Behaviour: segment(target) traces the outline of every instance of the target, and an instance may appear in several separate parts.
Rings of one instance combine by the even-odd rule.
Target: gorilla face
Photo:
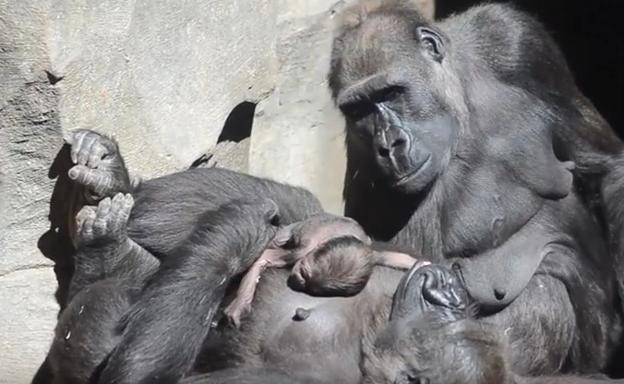
[[[424,23],[403,23],[383,15],[375,15],[342,34],[335,42],[330,83],[336,102],[346,119],[347,142],[352,154],[365,163],[373,165],[374,173],[371,178],[392,189],[409,194],[419,193],[434,181],[447,166],[459,128],[459,123],[454,109],[449,107],[446,93],[453,87],[439,86],[449,68],[445,64],[445,39],[442,33]]]

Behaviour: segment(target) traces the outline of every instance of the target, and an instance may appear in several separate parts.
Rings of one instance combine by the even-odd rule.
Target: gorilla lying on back
[[[510,340],[510,370],[519,375],[596,372],[603,369],[620,334],[620,320],[611,255],[606,251],[601,227],[576,190],[570,191],[570,158],[582,168],[590,157],[560,151],[549,123],[559,123],[558,116],[534,84],[561,85],[541,73],[536,54],[548,61],[556,52],[545,33],[537,23],[523,14],[497,4],[480,7],[437,24],[426,21],[411,9],[391,1],[379,7],[366,9],[356,25],[347,23],[335,46],[332,86],[340,106],[348,115],[348,156],[347,210],[374,239],[389,239],[416,254],[439,262],[452,258],[460,270],[459,279],[478,300],[480,324],[486,321],[508,332]],[[130,191],[136,200],[128,222],[129,249],[143,256],[156,255],[149,263],[130,263],[140,295],[129,294],[122,284],[114,284],[107,293],[85,286],[62,313],[50,360],[60,378],[77,372],[76,383],[98,378],[101,383],[171,382],[203,372],[220,371],[223,376],[255,372],[257,380],[283,374],[304,382],[355,383],[362,381],[362,357],[388,319],[392,296],[403,273],[378,266],[363,290],[353,297],[312,297],[288,288],[288,271],[269,269],[258,286],[251,315],[243,319],[239,330],[208,319],[221,314],[219,299],[235,268],[215,273],[226,255],[201,257],[204,241],[214,241],[211,253],[229,249],[235,256],[246,250],[227,248],[233,238],[204,239],[193,232],[220,215],[218,211],[233,201],[267,196],[277,204],[283,225],[301,221],[321,211],[318,201],[306,191],[265,180],[216,169],[193,170],[150,180],[133,187],[115,144],[95,133],[82,131],[69,138],[77,165],[69,176],[102,197]],[[99,256],[121,252],[98,243],[99,248],[80,250],[86,259],[105,264]],[[159,259],[163,264],[143,290],[141,279]],[[421,296],[427,302],[439,302],[438,292],[425,284]],[[311,314],[302,322],[294,314],[301,307]],[[420,135],[408,141],[403,125]],[[202,272],[222,277],[208,284]],[[388,377],[376,383],[397,383],[400,377]],[[480,369],[478,354],[468,368]],[[515,59],[527,64],[519,68],[510,64]],[[74,336],[80,341],[81,349],[72,348]],[[530,93],[520,86],[525,83],[535,87]],[[185,260],[193,260],[194,268],[185,268]],[[564,93],[547,96],[567,100]],[[245,230],[226,224],[234,233]],[[561,71],[559,61],[548,62]]]

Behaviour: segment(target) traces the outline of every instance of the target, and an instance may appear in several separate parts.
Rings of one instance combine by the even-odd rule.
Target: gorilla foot
[[[92,201],[97,201],[105,197],[111,197],[116,193],[121,192],[126,193],[131,191],[133,186],[123,160],[119,152],[117,144],[111,139],[90,130],[77,130],[68,133],[64,139],[71,147],[70,157],[75,165],[67,172],[70,178],[87,189],[91,193],[87,198]]]
[[[94,245],[107,244],[113,244],[117,246],[123,245],[129,242],[127,235],[127,222],[134,202],[133,197],[129,194],[118,193],[114,198],[105,198],[99,203],[97,207],[89,206],[85,206],[81,209],[76,218],[77,224],[77,242],[79,247],[89,247]]]

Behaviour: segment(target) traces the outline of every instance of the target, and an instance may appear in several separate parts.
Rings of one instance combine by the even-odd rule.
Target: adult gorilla
[[[560,51],[538,22],[507,6],[486,4],[435,24],[423,19],[408,2],[374,2],[348,9],[334,43],[329,80],[334,99],[346,118],[347,167],[344,191],[346,215],[354,218],[374,237],[414,249],[424,258],[452,266],[481,310],[511,336],[513,369],[519,373],[549,372],[570,369],[586,371],[603,367],[620,335],[620,308],[616,288],[617,277],[622,278],[620,243],[615,243],[612,255],[601,244],[606,229],[598,228],[605,211],[613,240],[621,239],[622,183],[622,143],[576,87]]]

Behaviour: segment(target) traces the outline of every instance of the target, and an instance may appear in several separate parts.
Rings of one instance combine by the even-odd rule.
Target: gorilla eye
[[[381,103],[391,101],[397,98],[403,93],[404,89],[402,86],[395,85],[393,86],[389,86],[385,88],[379,90],[372,93],[371,98],[375,103]]]
[[[438,62],[441,62],[444,57],[444,45],[442,37],[438,33],[431,29],[423,27],[419,27],[417,30],[417,37],[419,41],[422,46],[429,54],[432,58]]]
[[[355,121],[359,120],[375,112],[375,107],[372,103],[365,101],[360,101],[356,102],[353,102],[341,105],[340,108],[343,114],[348,118]]]
[[[275,226],[279,226],[281,221],[279,214],[276,214],[272,216],[270,220],[270,225]]]

